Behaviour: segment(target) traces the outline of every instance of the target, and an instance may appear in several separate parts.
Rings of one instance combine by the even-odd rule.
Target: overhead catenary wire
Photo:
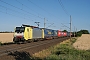
[[[65,27],[66,27],[70,29],[71,28],[67,26],[62,23],[61,24]]]
[[[24,4],[17,0],[15,1],[19,3],[22,5],[22,9],[23,9],[23,5],[24,6],[29,9],[33,11],[38,14],[40,14],[38,15],[39,18],[43,19],[44,17],[39,16],[40,15],[42,15],[32,9]]]
[[[27,17],[28,15],[29,14],[22,13],[18,11],[12,9],[4,6],[2,5],[0,5],[0,7],[7,9],[6,10],[6,14],[8,9],[9,10],[16,13],[21,14],[25,16],[25,14],[28,19],[29,18],[31,17]]]
[[[66,15],[70,16],[70,15],[65,8],[61,0],[58,0],[59,3]],[[72,22],[68,24],[70,24],[73,26],[74,26],[73,22],[71,21]],[[72,23],[73,24],[71,24],[71,23]]]
[[[3,13],[13,16],[18,17],[24,19],[29,20],[31,20],[24,17],[19,16],[6,12],[0,11],[2,13]],[[33,20],[32,19],[32,21],[33,21]]]
[[[21,9],[20,7],[17,7],[4,1],[2,0],[0,0],[2,2],[13,7],[18,9],[22,11],[28,13],[26,14],[22,14],[25,15],[29,14],[39,18],[41,19],[45,19],[44,18],[38,15],[36,15],[28,11],[25,11],[23,8],[24,6],[30,9],[30,7],[29,7],[17,0],[16,1],[20,3],[22,5]],[[47,12],[47,13],[52,15],[52,14],[41,7],[37,5],[38,7]],[[8,10],[8,8],[5,9]],[[31,2],[33,3],[32,0]],[[32,8],[31,10],[33,11]],[[31,0],[27,0],[29,1]],[[7,11],[6,12],[7,14]],[[17,10],[17,12],[18,12],[18,11]],[[8,13],[9,13],[9,12],[8,11]],[[46,20],[47,20],[47,19],[46,18]]]
[[[8,8],[4,6],[0,5],[0,7],[5,8],[6,11],[2,10],[4,11],[0,11],[1,13],[8,14],[8,15],[20,18],[27,20],[30,20],[32,18],[25,16],[26,14],[22,13],[12,9]],[[20,15],[16,15],[12,13],[10,13],[12,11],[19,14],[23,14],[24,16]],[[9,10],[10,12],[8,12]],[[32,19],[31,21],[33,21]]]
[[[34,3],[30,0],[28,0],[28,1],[39,8],[50,15],[52,15],[52,16],[57,18],[59,21],[59,18],[55,15],[49,12],[43,8]],[[47,19],[46,18],[46,20],[47,20]]]
[[[22,6],[25,6],[27,8],[33,11],[38,14],[40,14],[35,11],[34,10],[17,0],[16,0],[17,2],[20,3]],[[49,14],[51,14],[44,9],[39,6],[33,3],[32,1],[28,0],[30,2],[40,8]],[[38,16],[39,18],[43,19],[43,17]],[[45,19],[46,21],[48,21],[48,19]],[[41,15],[41,14],[40,15]]]
[[[53,15],[51,13],[46,11],[46,10],[34,3],[30,0],[28,0],[28,1],[36,6],[49,14]]]
[[[41,19],[45,19],[44,18],[39,16],[40,15],[36,15],[24,10],[23,7],[24,6],[28,8],[30,7],[26,6],[25,5],[19,2],[21,4],[22,4],[22,8],[17,7],[4,1],[0,0],[1,2],[13,7],[20,10],[25,12],[29,14],[37,17]],[[46,20],[48,21],[47,18]],[[16,1],[17,1],[18,0],[16,0]],[[7,9],[7,8],[6,7],[6,9]]]
[[[53,15],[51,16],[56,17],[57,20],[60,20],[60,18],[59,18],[55,15],[54,15],[43,8],[39,6],[30,0],[26,0],[36,6],[42,10],[50,15]],[[44,27],[45,29],[45,25],[48,23],[44,23]],[[48,21],[50,20],[44,19]]]
[[[24,10],[23,8],[24,4],[22,4],[22,8],[17,7],[4,1],[0,0],[0,2],[4,3],[15,8],[25,12],[36,17],[40,18],[41,19],[45,19],[41,17],[37,15],[36,15]],[[14,16],[19,17],[19,16],[12,14],[8,13],[8,15],[10,15]],[[26,19],[28,18],[23,17],[20,17]],[[6,8],[6,11],[8,9],[10,8]],[[0,11],[3,13],[6,13],[4,12]],[[4,6],[1,7],[5,8]],[[15,9],[14,11],[16,12]],[[12,9],[11,8],[11,10],[12,10]],[[7,11],[6,12],[7,14]],[[17,10],[17,12],[18,12],[18,11]],[[19,13],[20,13],[20,12],[19,11]],[[30,19],[28,19],[28,20],[29,20]],[[33,20],[32,19],[32,21],[33,21]]]
[[[65,8],[61,0],[58,0],[59,3],[63,10],[66,14],[66,15],[70,16],[70,15]]]
[[[37,17],[42,19],[44,19],[36,15],[24,10],[24,9],[17,7],[4,1],[0,0],[2,2],[13,7],[23,11],[27,13]]]
[[[53,25],[55,23],[53,23],[47,27],[45,28],[47,28]]]

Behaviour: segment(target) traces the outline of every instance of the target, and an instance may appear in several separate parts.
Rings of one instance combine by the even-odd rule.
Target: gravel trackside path
[[[77,39],[77,40],[73,45],[76,49],[85,50],[90,50],[90,34],[83,34],[82,36]]]

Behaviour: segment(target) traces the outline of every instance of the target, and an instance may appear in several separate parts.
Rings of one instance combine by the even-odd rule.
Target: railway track
[[[58,42],[58,43],[63,41],[69,38],[67,37],[63,38],[55,39],[51,40],[47,40],[36,42],[29,43],[25,44],[19,44],[21,45],[16,44],[3,46],[0,47],[0,57],[8,54],[12,52],[25,50],[35,48],[36,47],[37,48],[39,46],[46,45],[51,43]]]

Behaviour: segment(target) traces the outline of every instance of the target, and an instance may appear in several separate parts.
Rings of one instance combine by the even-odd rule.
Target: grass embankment
[[[89,60],[90,58],[90,50],[84,51],[86,50],[78,50],[74,48],[72,44],[77,40],[74,38],[70,41],[71,40],[68,40],[63,42],[55,46],[48,49],[42,51],[38,53],[34,54],[34,57],[37,57],[41,59],[50,60]]]

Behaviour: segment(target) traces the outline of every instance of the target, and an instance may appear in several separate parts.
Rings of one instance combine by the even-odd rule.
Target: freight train
[[[70,33],[59,31],[61,30],[56,30],[44,28],[34,27],[36,26],[24,25],[20,26],[22,27],[15,27],[14,37],[13,38],[13,42],[17,43],[20,42],[33,41],[41,40],[48,39],[52,39],[62,37],[70,36]]]

